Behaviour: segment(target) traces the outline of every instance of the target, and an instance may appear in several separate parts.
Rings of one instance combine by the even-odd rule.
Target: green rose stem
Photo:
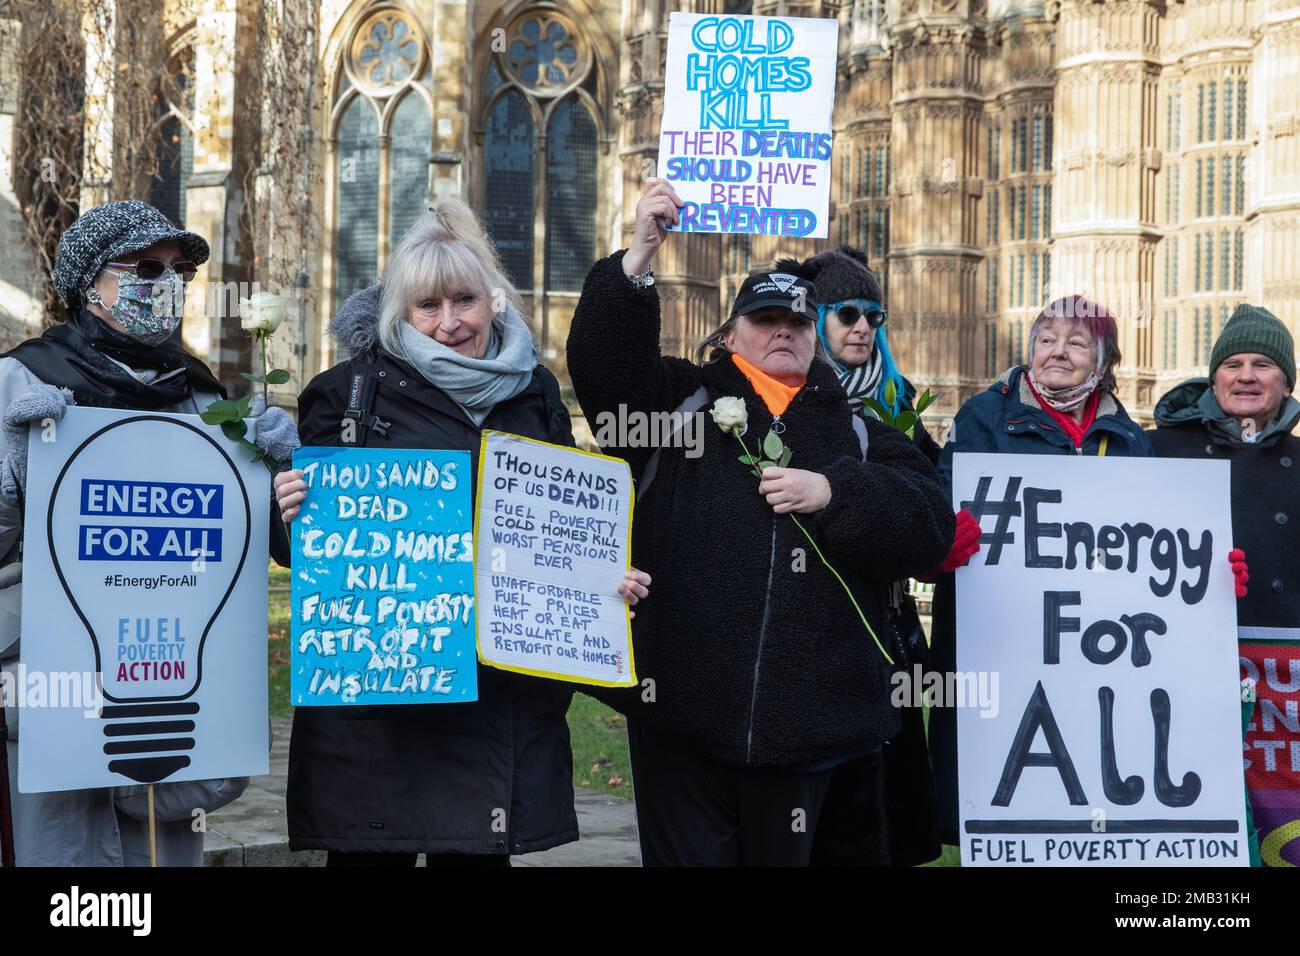
[[[823,564],[838,581],[853,605],[859,617],[882,655],[891,667],[896,663],[883,647],[874,630],[866,618],[852,592],[846,582],[827,560],[815,541],[795,515],[791,512],[791,518],[808,541]],[[732,433],[737,439],[748,456],[756,462],[761,460],[752,455],[738,431],[733,429]]]
[[[256,333],[260,346],[262,362],[262,386],[264,403],[264,407],[269,407],[269,397],[267,376],[270,372],[268,353],[268,344],[269,334],[262,332]]]
[[[270,374],[270,359],[266,352],[266,343],[270,337],[270,333],[263,330],[253,333],[257,338],[257,345],[261,345],[261,407],[270,408],[270,395],[268,381]],[[289,546],[289,523],[281,517],[279,528],[285,544]],[[261,460],[266,463],[266,470],[270,471],[270,477],[276,477],[276,468],[265,455],[261,455]]]

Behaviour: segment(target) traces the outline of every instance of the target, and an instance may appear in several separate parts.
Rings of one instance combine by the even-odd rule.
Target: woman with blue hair
[[[812,865],[876,865],[911,866],[929,861],[940,855],[935,809],[936,795],[920,708],[902,708],[902,731],[878,749],[834,768],[813,850]],[[874,399],[893,417],[913,409],[914,387],[899,373],[889,349],[882,291],[861,250],[846,245],[803,261],[783,260],[775,265],[812,283],[818,315],[817,333],[855,412],[868,418],[874,415],[860,399]],[[895,582],[890,592],[891,642],[908,668],[928,659],[928,643],[906,581]],[[916,418],[913,442],[935,464],[941,449]]]
[[[859,399],[870,398],[878,402],[894,416],[911,409],[916,388],[898,371],[891,353],[885,323],[887,316],[880,285],[870,270],[866,256],[854,247],[846,245],[815,256],[803,263],[800,272],[815,282],[818,316],[817,331],[821,344],[834,364],[852,405],[861,415],[872,415]],[[913,432],[918,448],[937,464],[940,449],[918,418]]]

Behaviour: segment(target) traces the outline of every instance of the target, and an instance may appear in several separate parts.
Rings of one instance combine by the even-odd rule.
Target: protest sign
[[[832,141],[832,122],[839,23],[834,19],[710,15],[675,12],[670,13],[658,169],[684,202],[677,228],[684,232],[735,233],[827,237]]]
[[[266,466],[196,416],[70,407],[60,422],[36,423],[30,432],[24,532],[21,668],[20,792],[39,792],[265,774],[268,770],[267,663],[267,586],[270,477]],[[95,682],[102,679],[102,712],[91,698],[76,699],[78,690],[99,692]]]
[[[293,525],[292,642],[291,696],[294,706],[441,703],[477,700],[477,664],[474,653],[473,557],[470,455],[463,451],[311,447],[295,452],[294,466],[303,470],[309,492]]]
[[[633,483],[627,463],[621,460],[499,432],[484,431],[480,453],[475,538],[479,545],[474,572],[479,609],[477,641],[482,662],[501,669],[599,686],[630,686],[636,684],[627,603],[616,591],[629,565]]]
[[[1226,556],[1232,546],[1228,463],[1155,459],[959,454],[954,459],[953,506],[970,510],[983,527],[982,550],[956,574],[958,671],[951,682],[955,688],[985,675],[996,679],[995,706],[957,710],[962,864],[981,866],[1105,866],[1248,866],[1233,577]]]
[[[1265,866],[1300,866],[1300,629],[1239,628],[1241,676],[1254,682],[1255,699],[1244,742],[1246,777],[1253,821],[1258,831],[1261,858]]]

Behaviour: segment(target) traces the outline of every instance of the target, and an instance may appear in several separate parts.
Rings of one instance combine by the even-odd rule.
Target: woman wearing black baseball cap
[[[710,411],[695,447],[607,447],[630,462],[638,483],[632,561],[656,582],[637,608],[633,639],[642,687],[597,694],[627,715],[642,858],[647,865],[806,865],[832,767],[876,748],[899,730],[898,715],[890,703],[890,662],[872,636],[884,630],[889,582],[926,570],[942,560],[952,539],[953,518],[934,468],[905,436],[878,423],[855,420],[833,367],[820,356],[812,286],[789,271],[760,272],[745,281],[727,320],[701,343],[694,361],[659,354],[659,302],[650,265],[682,203],[667,183],[654,179],[638,203],[632,246],[596,263],[588,275],[571,327],[567,360],[576,395],[587,416]],[[787,452],[758,479],[740,455],[761,449],[769,433],[778,436]]]
[[[176,229],[159,210],[140,200],[124,200],[91,209],[75,221],[61,236],[52,278],[66,309],[61,321],[0,357],[0,610],[0,664],[8,675],[17,676],[20,662],[21,545],[29,427],[32,422],[60,421],[69,405],[197,414],[226,392],[202,361],[185,351],[173,337],[181,318],[185,285],[209,255],[208,243],[197,234]],[[22,795],[16,789],[19,709],[6,699],[8,781],[12,810],[17,865],[98,866],[138,865],[149,861],[145,788],[140,786]],[[159,784],[155,788],[158,858],[161,865],[201,865],[203,836],[192,829],[194,808],[212,811],[239,797],[248,781],[244,779]],[[298,445],[296,427],[283,409],[271,408],[257,417],[255,442],[274,461],[286,461]],[[287,540],[276,512],[271,523],[271,554],[286,567],[289,562]],[[25,634],[21,642],[40,640],[40,634]]]

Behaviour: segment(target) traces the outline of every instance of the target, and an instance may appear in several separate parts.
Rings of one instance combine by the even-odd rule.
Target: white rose
[[[747,429],[747,410],[743,399],[736,397],[722,397],[715,401],[710,413],[714,421],[723,431],[743,435]]]
[[[248,332],[259,332],[270,334],[274,332],[284,317],[284,304],[281,296],[266,292],[259,292],[248,298],[241,298],[239,304],[239,313],[242,329]]]

